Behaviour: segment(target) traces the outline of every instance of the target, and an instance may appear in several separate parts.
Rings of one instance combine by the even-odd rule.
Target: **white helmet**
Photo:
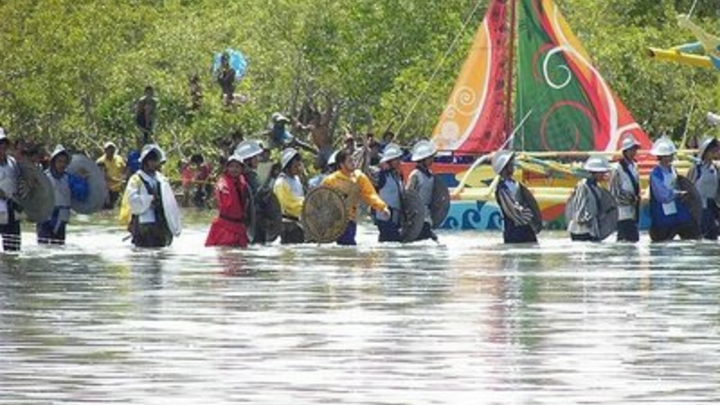
[[[641,145],[633,136],[633,135],[629,133],[624,133],[623,138],[621,146],[621,151],[625,151],[630,149],[634,147],[640,147]]]
[[[252,140],[248,140],[240,143],[236,148],[233,155],[237,155],[244,161],[250,159],[263,153],[263,149],[261,145],[258,141]]]
[[[401,157],[403,154],[403,152],[399,145],[394,143],[390,143],[386,145],[379,163],[384,163]]]
[[[720,115],[710,112],[709,111],[706,115],[706,120],[709,126],[716,126],[720,125]]]
[[[296,149],[292,148],[285,148],[281,153],[281,170],[285,170],[287,166],[299,153]]]
[[[515,153],[512,151],[497,151],[493,157],[492,164],[493,171],[497,174],[500,174],[507,165],[514,157]]]
[[[715,137],[709,136],[705,136],[707,137],[704,137],[700,144],[698,153],[698,157],[702,159],[705,153],[708,149],[713,144],[717,145],[717,140]]]
[[[667,137],[664,136],[655,141],[652,147],[651,152],[652,155],[660,157],[674,155],[677,151],[677,150],[673,142]]]
[[[290,122],[290,120],[279,112],[274,112],[271,117],[271,121],[274,123],[283,122]]]
[[[335,150],[329,157],[327,163],[328,167],[330,165],[335,165],[337,164],[336,160],[339,150]]]
[[[426,140],[421,140],[416,143],[413,148],[411,160],[414,162],[417,162],[433,156],[437,153],[437,149],[434,143],[430,141]]]
[[[608,159],[602,156],[592,156],[588,158],[583,167],[587,171],[593,173],[601,173],[610,171],[610,167]]]
[[[156,144],[148,144],[143,147],[139,159],[140,162],[142,163],[145,159],[151,152],[155,151],[158,157],[160,163],[166,162],[166,157],[164,151]]]
[[[233,161],[243,164],[243,160],[242,157],[235,153],[232,154],[232,155],[228,157],[227,162],[228,163],[229,163]]]

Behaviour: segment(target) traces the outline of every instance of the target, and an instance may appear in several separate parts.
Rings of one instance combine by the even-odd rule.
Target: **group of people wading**
[[[658,161],[649,176],[649,201],[650,223],[649,236],[653,242],[669,241],[678,236],[683,239],[702,239],[717,240],[719,215],[718,169],[714,162],[718,157],[720,145],[715,137],[706,137],[700,143],[698,152],[686,177],[679,175],[673,165],[678,150],[668,137],[662,137],[654,143],[650,152]],[[638,165],[636,159],[640,145],[629,133],[622,140],[622,156],[616,164],[611,165],[607,158],[599,156],[589,157],[583,167],[588,176],[578,182],[566,206],[567,229],[573,241],[601,241],[617,230],[617,241],[637,242],[639,238],[640,206],[642,193]],[[508,151],[496,152],[493,161],[493,168],[500,179],[495,191],[496,199],[504,218],[504,239],[506,243],[536,243],[539,230],[533,221],[537,221],[539,214],[537,203],[527,189],[513,179],[515,153]],[[609,191],[601,186],[609,178]]]
[[[413,148],[412,159],[416,166],[405,185],[400,174],[400,161],[404,152],[398,145],[391,143],[385,146],[378,168],[369,175],[358,169],[358,155],[348,147],[332,153],[322,174],[306,183],[302,180],[304,171],[300,150],[290,147],[281,150],[280,171],[276,178],[269,178],[261,184],[257,172],[258,158],[264,151],[260,141],[248,140],[240,143],[228,159],[223,173],[217,183],[215,190],[219,214],[212,222],[205,246],[227,246],[246,247],[250,242],[261,243],[271,242],[270,230],[263,227],[272,209],[271,200],[278,202],[281,219],[278,235],[282,244],[295,244],[309,242],[329,242],[320,235],[309,230],[320,227],[323,232],[332,228],[339,229],[333,240],[340,245],[356,245],[357,224],[361,202],[368,206],[379,231],[379,242],[408,242],[426,239],[438,239],[432,230],[434,224],[427,213],[431,210],[435,178],[431,168],[437,150],[430,141],[420,141]],[[409,226],[404,214],[411,208],[422,214],[415,219],[420,223],[414,225],[419,231],[409,237],[402,229]],[[326,200],[328,211],[309,218],[304,213],[308,205],[322,204]],[[414,192],[422,205],[403,206],[403,195]],[[332,215],[333,203],[341,208],[340,215]]]

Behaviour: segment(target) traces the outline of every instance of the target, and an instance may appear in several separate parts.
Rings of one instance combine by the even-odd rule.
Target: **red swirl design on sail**
[[[560,150],[557,148],[552,148],[548,143],[547,125],[549,120],[554,112],[563,107],[567,107],[574,108],[578,110],[587,117],[591,125],[593,134],[598,132],[598,123],[596,117],[590,109],[580,103],[566,100],[555,103],[544,115],[542,121],[540,128],[540,135],[543,148],[547,151]],[[572,151],[577,150],[581,139],[581,133],[577,126],[575,126],[574,141],[572,147],[561,149]]]

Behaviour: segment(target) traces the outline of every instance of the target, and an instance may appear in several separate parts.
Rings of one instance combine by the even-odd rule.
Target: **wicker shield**
[[[422,199],[416,191],[412,190],[405,190],[402,195],[402,210],[400,219],[402,242],[411,242],[416,241],[422,230],[426,216],[426,207],[423,203]]]
[[[18,162],[18,169],[17,190],[13,198],[22,208],[28,220],[37,223],[42,222],[50,218],[55,206],[55,194],[51,182],[38,166],[28,162]]]
[[[256,229],[263,229],[265,236],[265,242],[268,243],[272,242],[280,236],[282,229],[282,211],[280,203],[272,189],[263,187],[256,193],[254,197],[256,211]]]
[[[537,234],[541,232],[543,226],[542,217],[541,211],[537,202],[534,196],[527,187],[522,184],[519,184],[519,190],[521,201],[521,203],[532,211],[533,217],[531,224],[533,231]]]
[[[307,238],[313,242],[324,243],[332,242],[338,239],[344,232],[348,223],[347,210],[344,197],[342,193],[332,188],[322,186],[314,189],[308,193],[304,200],[302,215],[301,221]]]
[[[167,179],[163,178],[160,182],[160,193],[162,201],[163,210],[169,231],[175,236],[179,236],[182,229],[182,224],[180,211],[171,186]]]
[[[433,187],[432,200],[429,208],[432,221],[433,228],[436,228],[440,226],[447,216],[450,208],[450,198],[449,189],[442,179],[437,176],[433,176]]]
[[[608,191],[599,187],[595,189],[599,198],[599,204],[597,218],[599,235],[597,235],[599,240],[603,240],[609,236],[617,230],[618,215],[618,211],[615,199]],[[577,195],[574,190],[565,206],[565,215],[568,222],[575,216],[575,212],[573,208],[575,205],[573,201]]]
[[[702,219],[702,199],[694,184],[684,176],[677,175],[676,185],[679,190],[687,192],[682,198],[681,202],[689,211],[694,221],[698,227],[698,233],[700,228]]]
[[[600,211],[598,215],[599,227],[599,239],[603,240],[609,236],[617,230],[618,212],[616,201],[614,197],[606,190],[602,188],[599,188],[600,206]]]
[[[103,205],[106,200],[108,195],[108,191],[104,173],[97,164],[86,156],[81,154],[74,154],[71,159],[66,171],[71,174],[80,177],[84,177],[88,183],[89,193],[87,197],[84,201],[80,201],[73,199],[71,201],[71,208],[75,211],[82,214],[91,214],[102,209]]]

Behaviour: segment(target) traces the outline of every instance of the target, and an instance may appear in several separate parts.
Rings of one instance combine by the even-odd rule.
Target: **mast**
[[[510,35],[508,41],[508,55],[506,64],[507,68],[505,98],[505,134],[510,134],[513,127],[512,105],[513,83],[513,75],[515,43],[516,27],[516,0],[510,0]]]

